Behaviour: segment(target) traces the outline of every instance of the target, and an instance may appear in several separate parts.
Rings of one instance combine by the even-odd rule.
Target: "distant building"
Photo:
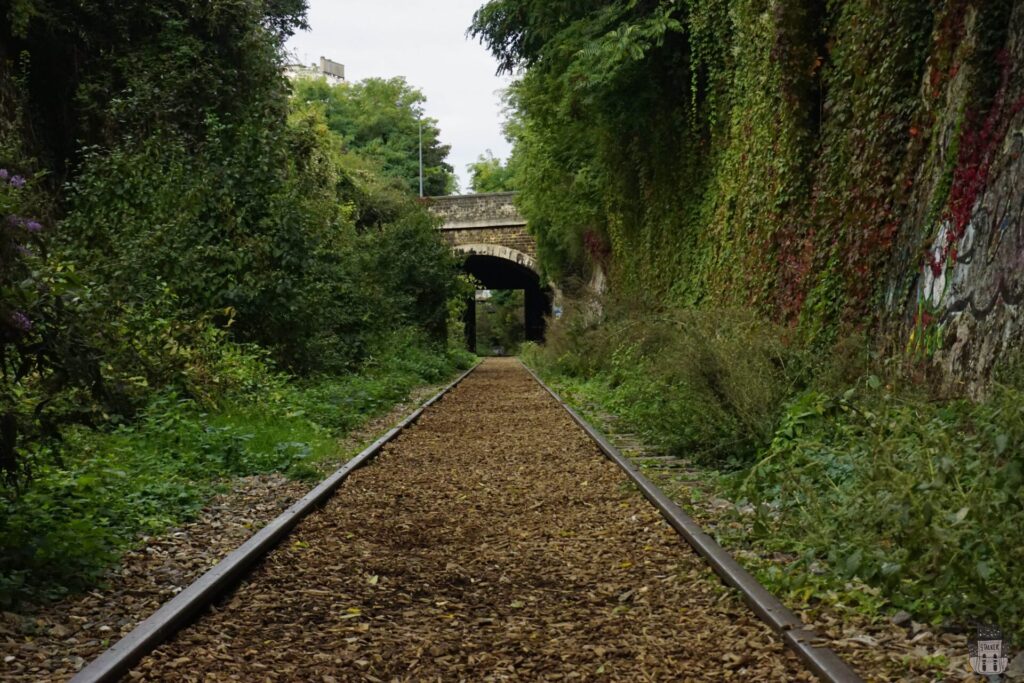
[[[284,70],[285,76],[291,80],[303,78],[325,78],[329,84],[336,85],[345,82],[345,65],[320,56],[319,62],[308,66],[297,62],[286,64]]]

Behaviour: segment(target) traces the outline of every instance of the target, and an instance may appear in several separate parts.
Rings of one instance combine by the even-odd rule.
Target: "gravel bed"
[[[493,359],[482,366],[384,450],[375,463],[354,473],[322,511],[311,516],[231,595],[145,660],[130,675],[131,679],[181,681],[491,681],[514,680],[813,681],[800,662],[691,551],[567,415],[513,359]]]
[[[290,480],[277,474],[237,478],[228,483],[228,490],[214,498],[196,519],[161,536],[143,537],[135,549],[128,551],[97,590],[47,605],[23,605],[18,613],[0,611],[0,681],[64,681],[171,598],[311,489],[311,483]],[[357,429],[339,442],[337,458],[319,463],[319,468],[327,474],[411,411],[416,404],[439,390],[440,386],[419,388],[405,401]]]

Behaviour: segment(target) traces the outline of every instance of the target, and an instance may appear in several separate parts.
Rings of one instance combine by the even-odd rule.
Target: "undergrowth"
[[[586,381],[601,403],[650,443],[670,453],[688,455],[700,461],[735,467],[749,463],[773,432],[778,406],[790,393],[803,372],[799,357],[781,340],[781,330],[742,310],[723,310],[712,315],[692,310],[669,310],[643,319],[616,311],[599,319],[582,311],[570,310],[561,324],[552,327],[544,350],[529,346],[526,353],[530,360],[549,372]]]
[[[137,420],[115,427],[96,430],[79,425],[68,428],[59,442],[51,442],[31,455],[36,465],[32,480],[19,489],[0,489],[0,606],[7,608],[21,601],[55,599],[70,592],[92,588],[101,581],[107,568],[142,534],[157,534],[196,515],[205,503],[233,477],[278,472],[292,478],[312,480],[320,476],[316,463],[339,455],[337,439],[406,397],[415,386],[442,381],[471,362],[468,354],[445,352],[427,343],[418,334],[407,330],[379,343],[380,350],[356,373],[297,380],[269,370],[262,360],[242,354],[233,372],[219,367],[226,377],[234,375],[235,387],[219,405],[203,405],[171,389],[155,395]]]
[[[876,358],[862,338],[851,336],[826,350],[807,350],[788,340],[784,331],[736,312],[672,312],[639,318],[612,307],[603,310],[570,307],[568,315],[553,328],[546,347],[527,346],[524,358],[585,409],[612,416],[616,432],[640,434],[647,444],[690,459],[706,468],[708,482],[751,514],[736,513],[746,537],[724,530],[723,542],[753,545],[797,560],[786,564],[752,567],[770,589],[804,604],[835,598],[872,614],[905,608],[918,620],[960,628],[978,621],[998,624],[1016,640],[1024,642],[1024,503],[1024,384],[1011,372],[980,402],[931,395],[901,364]]]
[[[765,543],[800,554],[800,563],[778,578],[781,588],[791,589],[807,583],[813,563],[824,563],[838,580],[856,578],[880,589],[892,605],[939,623],[969,624],[976,620],[997,623],[1020,639],[1024,634],[1024,575],[1018,570],[1024,557],[1024,506],[1020,496],[1024,482],[1024,392],[1009,386],[996,386],[985,401],[933,400],[909,387],[886,382],[871,374],[842,393],[807,390],[793,397],[782,410],[777,430],[755,466],[726,480],[734,496],[754,503],[757,516],[752,529]]]

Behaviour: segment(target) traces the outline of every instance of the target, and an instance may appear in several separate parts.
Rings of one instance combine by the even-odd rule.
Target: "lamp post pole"
[[[419,195],[422,199],[424,195],[423,162],[423,129],[422,118],[419,122]]]

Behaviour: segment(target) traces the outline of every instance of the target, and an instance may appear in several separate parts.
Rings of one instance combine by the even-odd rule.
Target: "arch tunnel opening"
[[[545,316],[550,315],[552,303],[552,293],[549,287],[544,286],[538,274],[528,266],[503,257],[483,254],[470,253],[466,256],[462,270],[475,278],[483,290],[521,290],[523,305],[523,337],[526,341],[543,342],[545,333]],[[478,347],[477,308],[479,303],[475,295],[470,298],[465,317],[466,344],[468,349],[475,353]]]

